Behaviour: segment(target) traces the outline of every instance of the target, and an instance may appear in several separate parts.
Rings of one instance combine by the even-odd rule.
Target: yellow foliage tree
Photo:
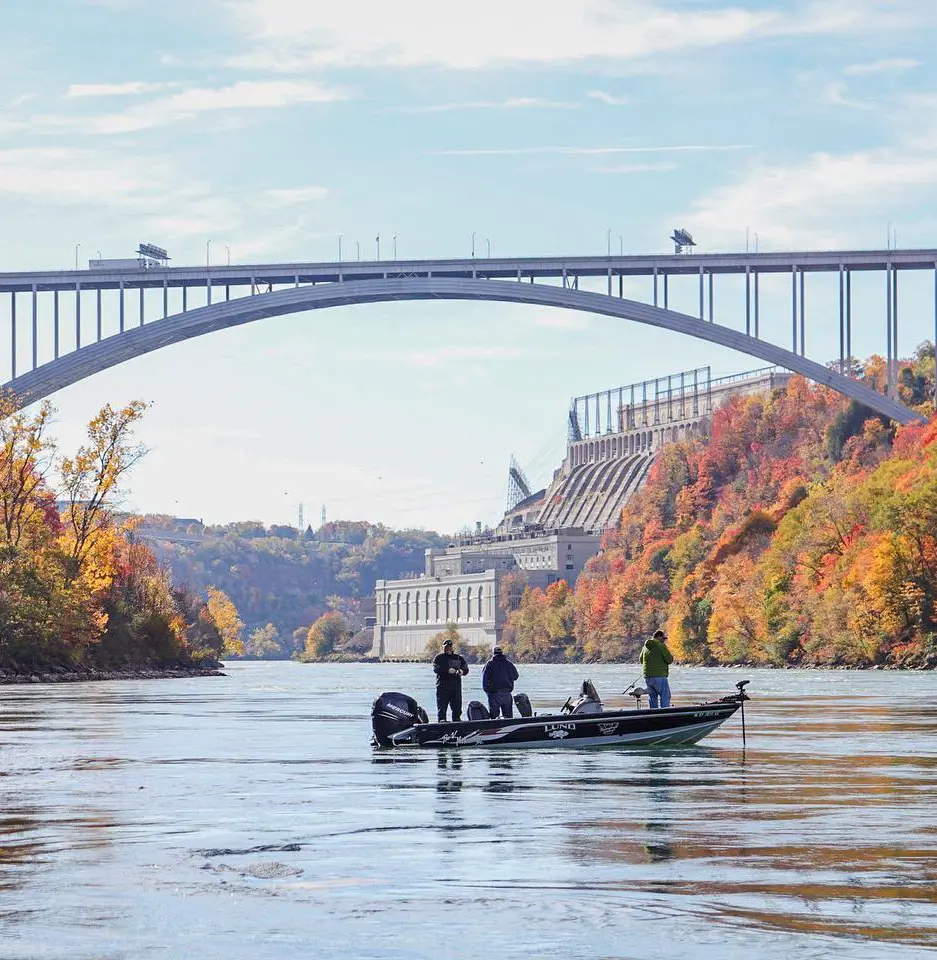
[[[246,651],[242,636],[244,624],[240,617],[236,606],[224,592],[213,586],[208,586],[208,595],[207,608],[210,615],[223,640],[223,656],[232,657],[242,657]]]

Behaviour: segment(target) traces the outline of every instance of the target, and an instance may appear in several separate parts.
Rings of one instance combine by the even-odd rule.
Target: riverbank
[[[222,669],[222,663],[211,667],[129,668],[107,670],[92,668],[48,669],[19,672],[0,670],[0,685],[51,683],[97,682],[101,681],[126,680],[173,679],[212,676],[227,676]]]

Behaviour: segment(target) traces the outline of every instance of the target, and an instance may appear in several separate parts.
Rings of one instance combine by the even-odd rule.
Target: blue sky
[[[512,255],[605,253],[609,233],[613,252],[666,252],[674,224],[692,230],[702,250],[762,249],[936,245],[937,87],[933,62],[937,7],[915,0],[737,0],[582,0],[576,4],[511,0],[310,3],[297,0],[9,0],[4,5],[5,56],[0,63],[0,269],[67,268],[78,258],[129,256],[141,240],[161,244],[181,263],[335,259],[341,234],[344,257],[389,255],[396,233],[398,258],[470,255]],[[502,304],[377,304],[265,321],[174,346],[96,376],[56,395],[60,437],[69,447],[100,403],[140,397],[154,403],[139,435],[152,450],[129,482],[127,505],[220,521],[294,522],[300,501],[315,521],[324,502],[329,516],[449,530],[500,516],[511,452],[541,484],[562,458],[569,397],[709,363],[715,376],[760,365],[731,351],[607,319]],[[837,355],[834,280],[809,278],[808,354],[821,361]],[[908,353],[933,330],[932,277],[902,280],[901,351]],[[882,282],[858,279],[855,354],[884,352]],[[764,283],[763,332],[786,345],[786,280]],[[726,279],[716,290],[725,323],[741,321],[742,285]],[[693,311],[696,292],[673,287],[672,304]]]

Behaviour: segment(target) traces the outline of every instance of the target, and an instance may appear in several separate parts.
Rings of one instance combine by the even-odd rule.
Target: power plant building
[[[712,381],[707,367],[575,398],[569,410],[567,454],[547,488],[534,492],[513,457],[509,472],[509,493],[506,514],[494,531],[458,538],[444,549],[427,549],[423,571],[410,578],[376,581],[376,617],[372,655],[385,659],[422,659],[431,651],[433,638],[450,623],[456,625],[466,645],[491,647],[500,642],[504,623],[523,586],[544,588],[561,579],[573,586],[587,561],[601,550],[601,534],[618,523],[622,508],[646,480],[655,457],[663,446],[708,431],[714,409],[734,395],[764,392],[784,384],[790,375],[773,367]]]

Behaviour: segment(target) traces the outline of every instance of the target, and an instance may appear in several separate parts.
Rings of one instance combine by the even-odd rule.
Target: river
[[[370,703],[381,689],[403,689],[430,707],[433,693],[428,665],[230,664],[225,678],[0,687],[0,958],[252,960],[256,958],[596,958],[698,960],[737,958],[905,958],[934,955],[937,935],[937,675],[918,673],[675,669],[672,676],[676,704],[730,693],[738,678],[751,677],[747,748],[743,753],[738,715],[696,748],[374,754],[368,744]],[[520,683],[539,713],[561,704],[587,674],[612,703],[637,672],[631,667],[522,666]],[[464,699],[477,696],[478,668],[472,668]]]

